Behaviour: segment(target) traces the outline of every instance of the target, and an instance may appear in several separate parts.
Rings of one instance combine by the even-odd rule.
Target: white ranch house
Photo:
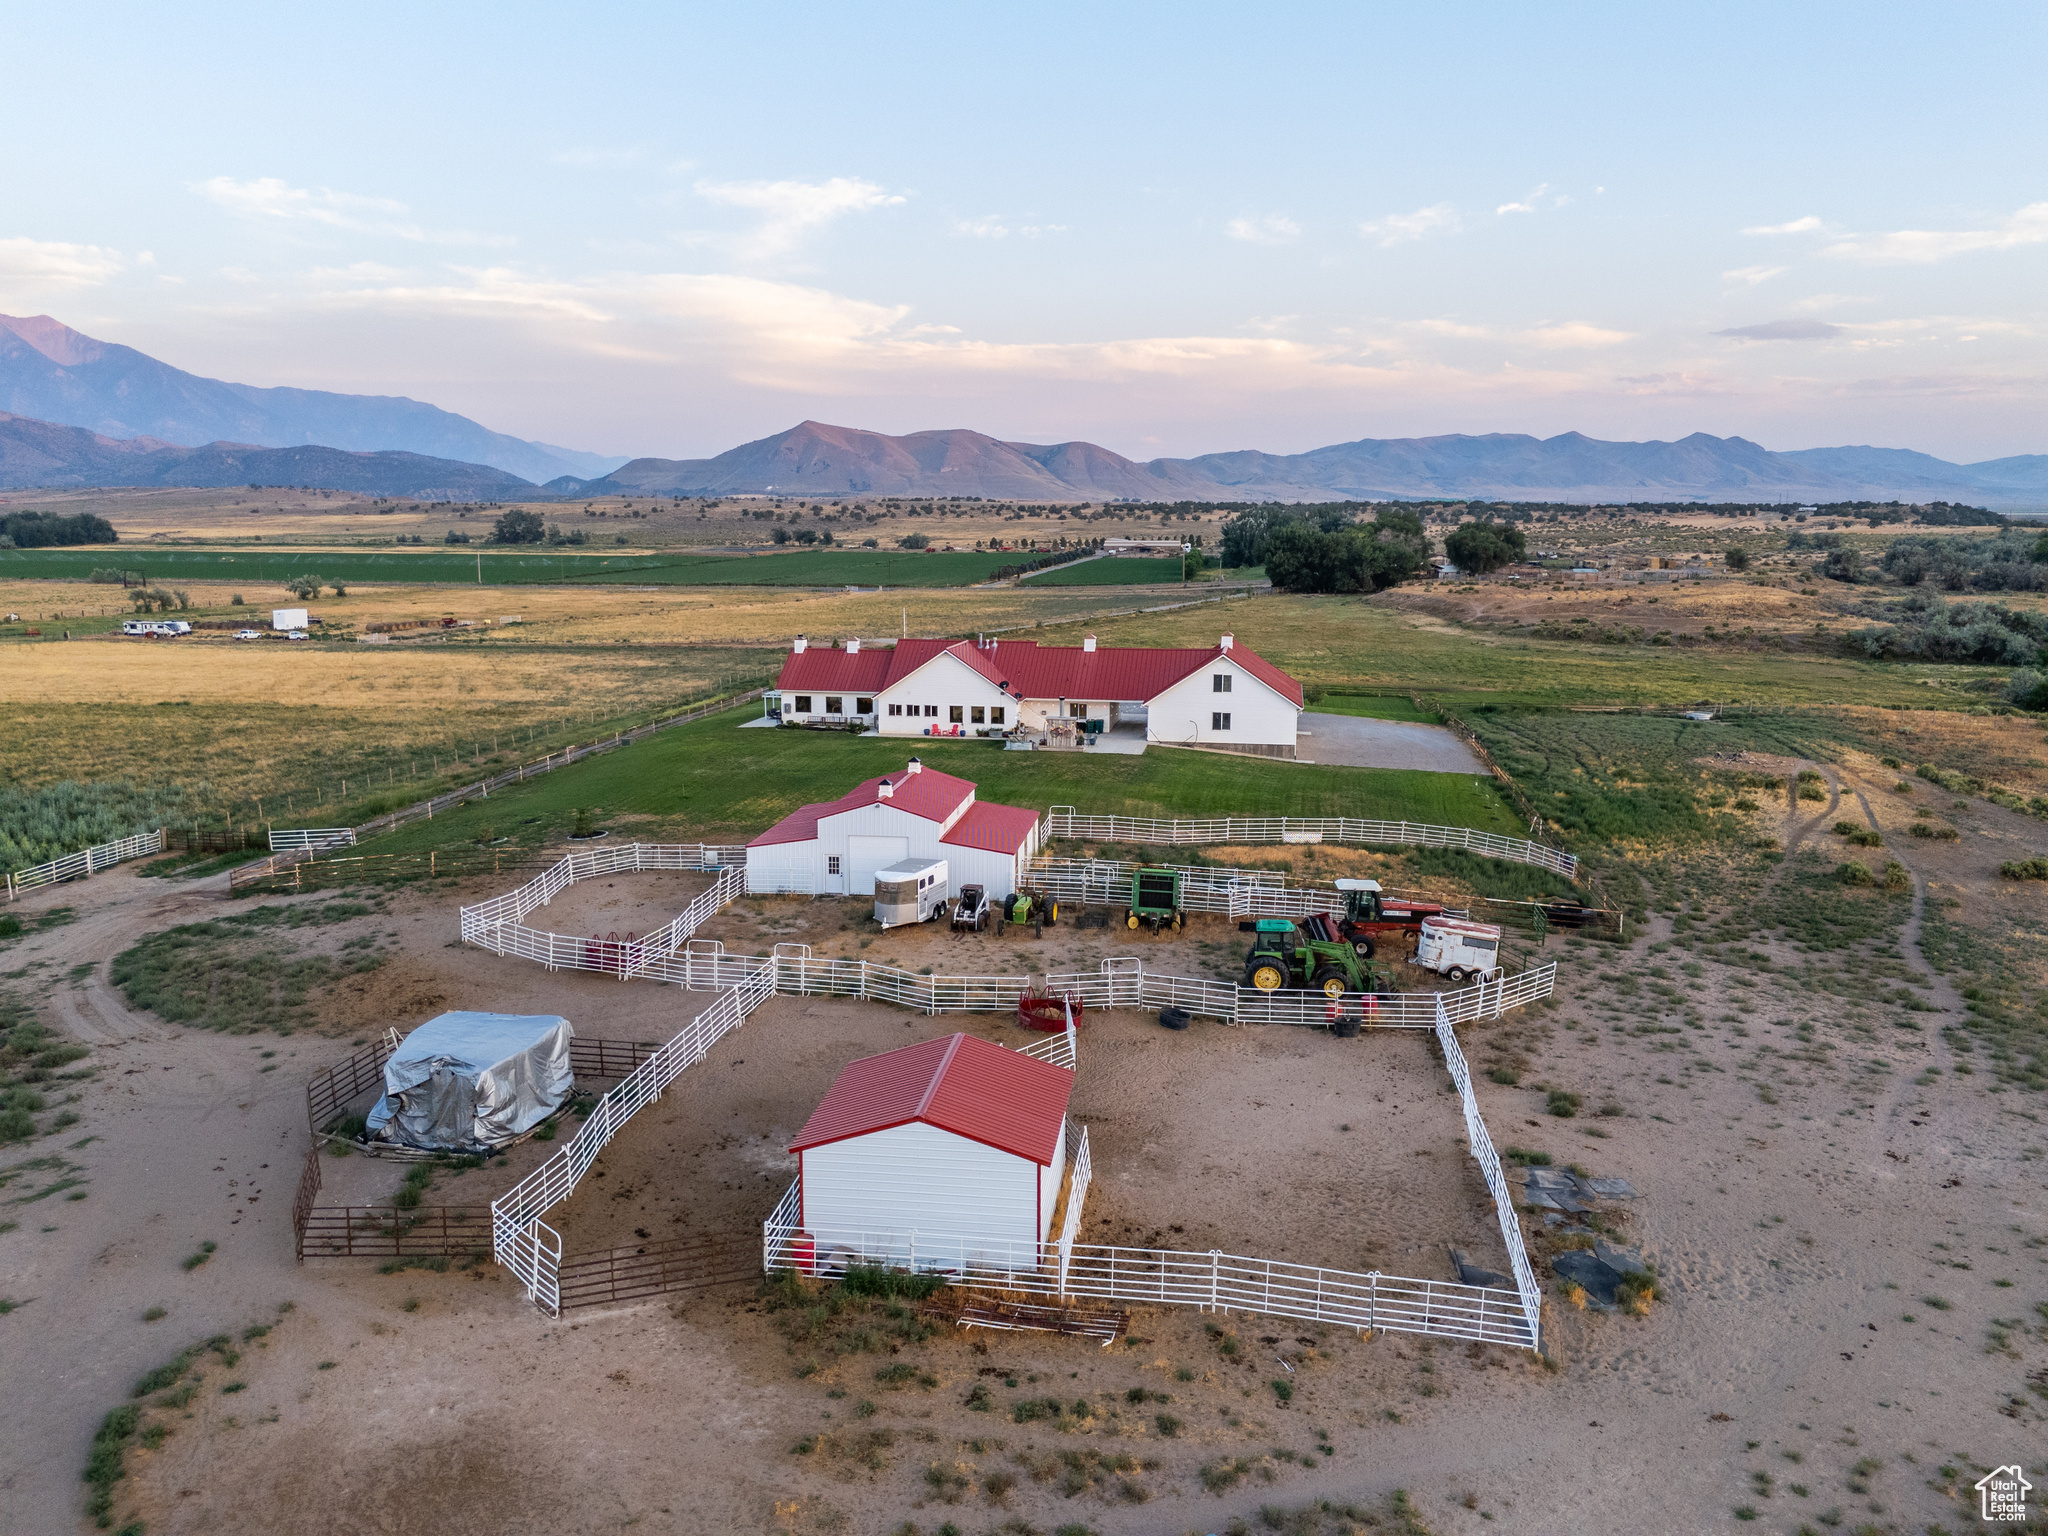
[[[1050,720],[1090,721],[1102,730],[1143,729],[1145,741],[1293,758],[1304,697],[1299,682],[1224,634],[1214,648],[1099,648],[1091,635],[1078,647],[1043,647],[1031,641],[903,640],[891,646],[815,647],[797,636],[767,706],[787,724],[863,724],[885,736],[990,736],[1043,731]]]
[[[1038,845],[1039,823],[1034,811],[977,800],[974,783],[926,768],[914,757],[903,772],[866,781],[837,801],[803,806],[747,844],[747,890],[754,894],[873,895],[875,871],[908,858],[947,860],[952,891],[977,882],[997,901],[1016,889]]]

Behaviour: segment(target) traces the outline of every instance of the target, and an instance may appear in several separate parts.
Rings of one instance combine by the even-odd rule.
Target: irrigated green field
[[[803,804],[837,798],[865,779],[900,769],[910,756],[978,784],[978,798],[1043,811],[1054,804],[1129,816],[1346,815],[1468,826],[1514,836],[1521,825],[1489,785],[1460,775],[1319,766],[1154,747],[1142,757],[1006,752],[997,743],[882,739],[791,729],[739,729],[759,712],[755,706],[675,729],[365,844],[370,853],[414,851],[505,835],[530,843],[567,828],[577,807],[618,823],[622,835],[742,842]]]

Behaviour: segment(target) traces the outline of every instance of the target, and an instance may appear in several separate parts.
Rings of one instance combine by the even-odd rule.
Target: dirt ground
[[[103,964],[138,936],[221,909],[220,883],[144,880],[119,870],[24,903],[74,906],[76,921],[8,942],[0,959],[49,1020],[94,1047],[76,1127],[0,1157],[1,1322],[0,1533],[76,1529],[88,1440],[141,1374],[190,1344],[225,1334],[180,1406],[149,1409],[166,1437],[130,1448],[115,1513],[161,1536],[192,1532],[875,1532],[961,1530],[1207,1531],[1316,1498],[1372,1500],[1404,1487],[1432,1532],[1555,1532],[1748,1529],[1968,1527],[1968,1484],[1993,1465],[2040,1460],[2048,1363],[2048,1146],[2035,1097],[1967,1066],[1943,1030],[1968,1004],[1920,955],[1934,923],[2038,915],[2041,890],[1996,879],[1996,863],[2040,844],[2039,822],[1977,802],[1939,812],[1961,829],[1955,843],[1915,840],[1895,772],[1823,765],[1830,800],[1783,816],[1785,846],[1907,864],[1916,887],[1868,961],[1899,967],[1919,1009],[1804,988],[1801,969],[1828,958],[1781,937],[1685,965],[1672,916],[1653,916],[1631,949],[1564,939],[1557,1001],[1463,1033],[1494,1139],[1631,1181],[1641,1194],[1600,1219],[1657,1263],[1662,1297],[1645,1318],[1546,1304],[1546,1356],[1141,1308],[1125,1345],[937,1331],[882,1311],[837,1334],[740,1287],[548,1320],[493,1266],[381,1274],[375,1260],[293,1264],[288,1205],[305,1143],[303,1080],[369,1030],[453,1005],[566,1015],[586,1034],[665,1037],[709,997],[542,968],[458,947],[452,899],[399,896],[360,924],[397,938],[324,1035],[216,1037],[129,1012]],[[1422,1038],[1385,1034],[1350,1042],[1284,1029],[1163,1031],[1140,1015],[1089,1021],[1074,1102],[1097,1152],[1086,1234],[1445,1275],[1450,1242],[1498,1265],[1455,1101]],[[786,1183],[786,1135],[848,1056],[991,1020],[928,1018],[871,1004],[775,999],[619,1139],[562,1219],[568,1244],[758,1220]],[[1038,942],[885,934],[863,952],[917,966],[965,953],[1085,962],[1096,943],[1153,957],[1168,941],[1063,926]],[[557,931],[627,930],[673,911],[688,879],[594,882],[536,915]],[[839,903],[747,903],[720,918],[735,950],[780,930],[863,953]],[[429,1199],[476,1199],[542,1152],[531,1145],[498,1167],[444,1180]],[[336,1186],[370,1191],[398,1170],[354,1157],[325,1163]],[[1238,937],[1195,929],[1173,956],[1231,966]],[[1868,809],[1886,844],[1865,854],[1828,830]],[[1527,1221],[1547,1292],[1553,1228]],[[1545,1113],[1550,1088],[1584,1097],[1575,1119]]]

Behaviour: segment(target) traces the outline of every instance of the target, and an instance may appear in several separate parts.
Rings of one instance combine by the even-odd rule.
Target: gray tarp
[[[564,1102],[573,1089],[569,1042],[574,1030],[565,1018],[460,1011],[444,1013],[411,1032],[385,1064],[386,1092],[366,1119],[369,1137],[425,1149],[472,1150],[500,1146],[541,1122]]]

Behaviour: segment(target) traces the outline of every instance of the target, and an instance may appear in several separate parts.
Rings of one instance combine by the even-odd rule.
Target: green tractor
[[[1254,934],[1244,968],[1243,984],[1265,992],[1289,988],[1313,988],[1334,999],[1349,993],[1384,992],[1392,987],[1376,967],[1359,957],[1351,944],[1340,938],[1326,916],[1313,916],[1298,925],[1285,918],[1263,918],[1239,924],[1240,930]]]

